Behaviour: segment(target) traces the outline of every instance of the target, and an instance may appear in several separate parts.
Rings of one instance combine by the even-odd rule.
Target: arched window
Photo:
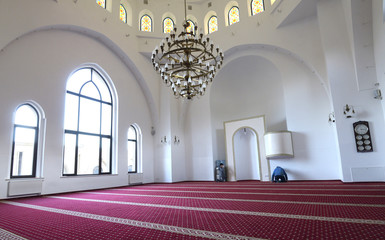
[[[17,108],[14,121],[13,134],[12,154],[11,167],[11,178],[24,177],[36,177],[36,171],[38,148],[39,119],[39,116],[37,111],[32,105],[28,104],[23,104]]]
[[[120,5],[120,20],[124,22],[125,23],[127,23],[127,12],[125,8],[121,3]]]
[[[166,33],[171,33],[173,31],[174,27],[174,21],[169,17],[165,18],[164,17],[163,24],[163,32]]]
[[[193,32],[191,33],[195,34],[195,24],[192,20],[188,20],[186,21],[190,24],[188,28],[187,26],[187,29],[186,29],[188,33]]]
[[[140,30],[143,31],[148,32],[152,32],[152,20],[150,16],[146,14],[147,15],[143,15],[140,20]]]
[[[240,21],[239,10],[239,8],[235,6],[233,6],[229,11],[228,13],[228,17],[229,25],[231,25]]]
[[[262,0],[252,0],[251,3],[251,7],[252,15],[255,15],[264,11],[264,1]]]
[[[101,7],[106,8],[106,0],[96,0],[96,3],[101,6]]]
[[[208,32],[209,34],[217,31],[218,29],[218,20],[216,16],[211,16],[208,21]]]
[[[136,173],[138,169],[137,170],[138,162],[138,133],[137,129],[133,126],[130,126],[129,130],[128,128],[128,140],[127,144],[128,154],[128,172],[131,173]]]
[[[107,174],[111,173],[112,157],[112,131],[113,105],[111,91],[102,76],[94,68],[83,68],[76,71],[68,80],[67,85],[65,108],[64,131],[65,135],[64,146],[64,160],[63,175]]]

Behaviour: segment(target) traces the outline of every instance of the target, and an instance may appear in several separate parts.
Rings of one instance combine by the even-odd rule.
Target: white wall
[[[336,114],[336,123],[343,178],[344,181],[351,182],[356,178],[361,180],[365,178],[367,182],[376,179],[380,179],[377,175],[377,168],[381,169],[385,166],[385,162],[383,157],[385,149],[384,141],[385,127],[381,102],[373,98],[373,93],[372,89],[366,89],[361,86],[367,86],[367,82],[376,82],[371,71],[364,71],[357,75],[356,63],[359,62],[354,58],[360,58],[359,50],[354,46],[354,39],[351,38],[351,31],[362,31],[362,26],[358,28],[351,24],[352,18],[352,12],[357,10],[350,2],[344,1],[329,1],[325,0],[318,3],[318,13],[323,46],[324,50],[333,102],[333,106]],[[367,153],[356,153],[354,136],[352,124],[359,120],[368,120],[371,130],[373,146],[374,151]],[[343,116],[342,107],[347,104],[353,105],[357,113],[355,118],[347,119]],[[373,173],[365,176],[354,176],[352,169],[365,169],[369,167],[373,169]],[[371,48],[372,43],[368,42],[367,49],[368,53],[373,52]],[[371,21],[365,21],[367,27],[371,28]],[[371,1],[367,1],[363,4],[371,4]],[[383,174],[379,177],[385,181]],[[371,13],[366,12],[366,16],[370,15]],[[360,22],[357,24],[364,24],[364,22]],[[367,57],[367,55],[361,57]]]
[[[272,170],[277,164],[288,170],[289,179],[341,179],[354,182],[353,169],[383,169],[385,165],[383,158],[385,145],[384,103],[373,98],[372,84],[379,81],[382,91],[385,84],[385,58],[383,1],[366,1],[354,2],[343,0],[316,0],[276,1],[274,8],[266,4],[266,11],[256,16],[248,16],[246,1],[239,2],[241,21],[226,28],[224,13],[225,6],[230,1],[212,0],[212,8],[205,3],[192,3],[193,10],[187,12],[197,17],[199,30],[203,30],[205,14],[214,9],[218,13],[219,31],[208,36],[225,51],[225,63],[205,96],[192,102],[182,103],[171,96],[169,89],[161,85],[159,76],[152,68],[148,55],[164,36],[161,30],[161,16],[166,12],[174,13],[179,28],[183,18],[182,3],[178,1],[150,1],[149,6],[140,1],[128,0],[133,9],[132,26],[122,23],[118,17],[119,1],[113,1],[110,10],[101,9],[94,1],[44,1],[2,0],[0,4],[0,22],[5,24],[0,24],[0,68],[2,75],[0,128],[0,177],[0,198],[5,196],[10,163],[12,114],[18,104],[28,100],[34,100],[44,108],[47,119],[47,134],[44,163],[44,193],[121,185],[127,183],[126,163],[126,132],[130,124],[137,123],[143,132],[143,169],[145,182],[160,181],[213,180],[214,160],[225,159],[223,125],[224,121],[266,114],[267,131],[288,130],[293,131],[294,159],[270,160]],[[69,178],[61,178],[63,122],[63,113],[65,80],[74,69],[84,63],[96,63],[109,74],[118,92],[119,103],[118,116],[118,175]],[[369,120],[375,152],[362,154],[355,153],[352,123],[359,120]],[[145,9],[154,13],[155,27],[152,33],[138,32],[139,12]],[[355,119],[345,119],[341,108],[346,104],[352,104],[358,113]],[[180,143],[161,144],[159,139],[165,135],[169,141],[175,136],[179,136]],[[334,111],[337,121],[333,126],[327,123],[328,114]],[[155,137],[150,135],[151,127],[156,129]],[[371,173],[359,178],[371,180]],[[369,36],[373,32],[373,45]],[[372,4],[371,11],[365,4]]]
[[[118,57],[102,44],[86,36],[68,31],[54,30],[45,30],[28,34],[13,42],[0,52],[0,70],[5,83],[1,89],[0,98],[3,104],[0,122],[1,142],[0,152],[1,156],[0,166],[2,179],[8,178],[9,174],[11,154],[12,120],[13,114],[18,105],[28,100],[32,100],[38,103],[43,108],[46,118],[46,125],[45,148],[43,170],[43,194],[70,191],[75,191],[93,188],[101,188],[127,184],[127,149],[126,145],[127,129],[131,124],[136,123],[141,127],[143,135],[143,145],[147,147],[143,154],[143,169],[145,182],[153,182],[153,158],[152,145],[153,141],[150,131],[152,123],[148,106],[141,90],[136,80],[131,73]],[[118,146],[116,155],[117,167],[116,174],[105,176],[73,177],[62,177],[61,169],[63,156],[63,135],[64,105],[66,81],[72,71],[86,63],[97,64],[109,75],[117,90],[118,98],[118,114],[116,115],[118,124],[117,135]],[[0,198],[4,198],[6,194],[6,181],[0,181]]]
[[[213,133],[213,147],[215,160],[225,160],[225,150],[224,129],[223,122],[238,119],[248,118],[254,116],[265,115],[267,131],[277,131],[286,129],[286,122],[283,86],[280,73],[276,66],[266,59],[255,54],[255,55],[238,56],[233,58],[231,56],[227,56],[228,61],[220,71],[216,77],[210,89],[210,100],[211,114]]]

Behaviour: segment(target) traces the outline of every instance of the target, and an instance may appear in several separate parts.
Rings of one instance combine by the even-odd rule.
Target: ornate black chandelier
[[[166,86],[171,87],[175,97],[180,97],[191,100],[196,96],[201,96],[204,94],[208,84],[212,82],[217,71],[222,65],[224,56],[222,51],[218,46],[214,47],[214,43],[208,38],[204,38],[202,33],[197,36],[197,25],[194,30],[188,31],[190,25],[186,18],[186,0],[184,0],[185,12],[185,20],[183,26],[183,31],[176,36],[177,28],[175,27],[173,32],[169,36],[162,40],[159,47],[158,46],[153,50],[151,58],[154,68],[160,75]]]

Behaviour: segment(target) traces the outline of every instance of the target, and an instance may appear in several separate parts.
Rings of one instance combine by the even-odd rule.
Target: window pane
[[[252,4],[252,15],[255,15],[264,11],[264,5],[263,0],[253,0],[251,4]]]
[[[79,134],[78,147],[78,169],[77,173],[80,174],[98,174],[99,172],[99,144],[100,138],[95,136],[83,135]]]
[[[208,29],[209,27],[209,33],[211,33],[217,31],[218,29],[217,17],[216,16],[212,16],[209,20],[209,21],[208,25],[209,23]]]
[[[120,20],[124,22],[125,23],[127,22],[126,13],[126,11],[122,4],[120,6]]]
[[[65,138],[64,157],[64,161],[63,174],[74,174],[75,172],[75,155],[76,139],[76,135],[72,134],[65,134]]]
[[[27,126],[36,127],[38,124],[38,116],[36,111],[29,105],[22,105],[17,109],[15,117],[15,124],[17,124]]]
[[[79,93],[79,92],[81,88],[86,82],[91,80],[91,70],[87,68],[85,69],[81,69],[75,72],[69,79],[67,83],[67,90],[70,91],[74,92]]]
[[[80,98],[80,106],[79,127],[79,131],[85,132],[89,133],[100,134],[100,102],[95,101],[84,98]]]
[[[111,95],[107,85],[100,75],[95,71],[93,71],[92,76],[92,80],[95,84],[99,90],[101,95],[101,98],[103,101],[111,103]]]
[[[78,116],[78,103],[79,97],[71,94],[66,94],[65,110],[65,114],[64,125],[65,129],[72,130],[74,131],[77,130]]]
[[[235,6],[231,8],[229,12],[229,25],[231,25],[235,23],[239,22],[239,11],[238,7],[235,7]]]
[[[106,104],[102,104],[102,124],[101,129],[102,127],[102,131],[101,133],[105,135],[111,135],[111,123],[112,121],[111,116],[112,118],[111,111],[111,105]]]
[[[98,90],[94,84],[95,83],[89,82],[85,84],[81,90],[80,94],[84,96],[86,96],[99,100],[101,100],[100,94]]]
[[[191,33],[195,34],[195,25],[193,21],[189,20],[186,21],[191,25],[188,26],[186,30],[187,30],[188,33],[193,32]]]
[[[174,27],[174,23],[172,19],[170,18],[165,18],[163,22],[163,27],[164,33],[170,33],[172,32]]]
[[[128,130],[128,139],[132,140],[136,140],[137,139],[136,132],[135,128],[131,126]]]
[[[102,173],[106,173],[110,172],[110,152],[111,140],[108,138],[103,138],[102,141]]]
[[[65,151],[63,165],[63,174],[72,174],[77,175],[92,174],[111,173],[111,161],[110,157],[111,153],[112,135],[112,98],[111,93],[107,84],[99,73],[94,68],[86,68],[76,71],[68,81],[67,88],[65,115]],[[106,139],[101,139],[103,134]]]
[[[14,150],[13,163],[12,176],[29,176],[33,175],[33,166],[34,154],[35,138],[36,130],[27,128],[16,127],[15,130],[15,138],[14,136],[15,141]]]
[[[106,0],[96,0],[97,4],[99,4],[101,7],[106,8],[105,1]]]
[[[128,141],[128,146],[127,144],[128,150],[128,172],[136,172],[136,142],[134,141]]]
[[[143,17],[142,15],[141,22],[141,31],[150,32],[152,31],[152,20],[148,15],[144,15]]]

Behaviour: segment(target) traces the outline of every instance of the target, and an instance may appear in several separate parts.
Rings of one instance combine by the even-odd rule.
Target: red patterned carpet
[[[188,182],[169,184],[152,184],[56,195],[6,200],[0,201],[0,239],[176,239],[334,239],[385,239],[385,183],[363,183],[345,184],[338,181],[324,181],[273,183],[266,183],[257,181],[221,182]]]

